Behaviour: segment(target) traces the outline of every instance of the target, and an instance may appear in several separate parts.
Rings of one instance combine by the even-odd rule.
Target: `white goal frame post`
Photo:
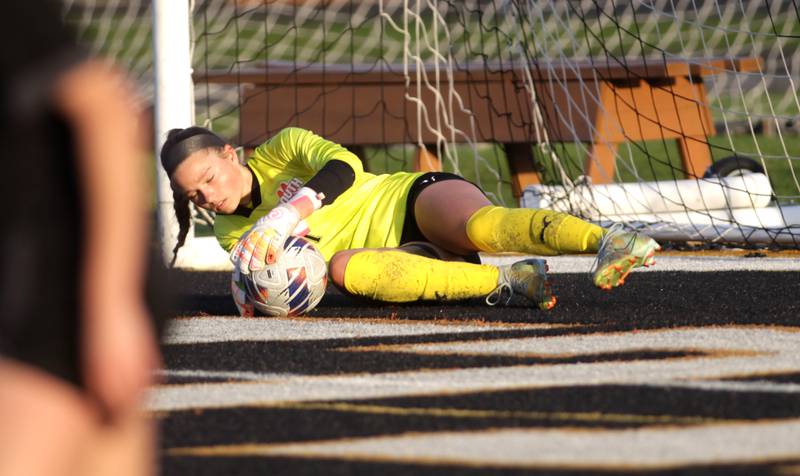
[[[194,87],[192,79],[191,15],[193,2],[188,0],[153,0],[154,103],[155,163],[157,182],[157,217],[163,261],[169,264],[173,259],[173,251],[176,245],[179,227],[174,211],[173,193],[166,173],[160,163],[160,149],[170,129],[194,126]],[[213,237],[195,238],[193,224],[183,247],[179,250],[173,266],[181,268],[212,269],[228,269],[230,265],[227,254],[221,249]]]

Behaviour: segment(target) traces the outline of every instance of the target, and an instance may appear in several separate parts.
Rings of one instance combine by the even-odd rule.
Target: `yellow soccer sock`
[[[550,210],[486,206],[474,213],[467,223],[467,235],[476,247],[485,252],[517,252],[541,255],[552,255],[564,253],[597,252],[602,238],[605,232],[603,228],[567,214]]]
[[[346,290],[356,295],[387,302],[411,302],[419,300],[455,300],[486,296],[498,286],[499,270],[495,266],[458,262],[449,262],[423,257],[400,251],[363,251],[351,256],[345,269],[344,282]]]

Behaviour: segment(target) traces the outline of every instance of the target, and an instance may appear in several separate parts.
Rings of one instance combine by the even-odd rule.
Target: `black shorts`
[[[419,228],[416,220],[415,211],[415,207],[416,199],[423,190],[434,183],[450,180],[459,180],[471,183],[462,177],[458,175],[446,172],[429,172],[422,175],[415,180],[409,190],[406,206],[406,214],[404,219],[403,230],[401,236],[400,245],[406,244],[412,242],[427,242],[428,240],[423,234]],[[464,261],[472,263],[480,263],[479,253],[475,252],[464,256]]]

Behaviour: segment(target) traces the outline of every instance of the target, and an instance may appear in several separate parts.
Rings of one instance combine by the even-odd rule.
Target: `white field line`
[[[160,386],[151,391],[148,407],[153,410],[173,410],[323,400],[345,400],[553,387],[609,384],[654,385],[668,386],[675,382],[716,380],[747,375],[800,372],[800,333],[790,329],[734,327],[729,328],[677,329],[663,332],[653,331],[624,334],[562,336],[512,339],[487,343],[479,341],[403,346],[408,352],[441,353],[452,355],[476,354],[563,355],[600,354],[651,348],[676,351],[687,350],[706,352],[706,356],[669,359],[591,362],[544,365],[524,365],[488,368],[467,368],[347,375],[301,376],[291,375],[265,375],[265,380],[240,383],[212,383]]]
[[[331,339],[345,339],[388,336],[406,336],[463,333],[468,340],[470,333],[485,332],[489,330],[533,329],[551,329],[571,327],[567,325],[551,324],[501,325],[481,326],[454,324],[450,322],[411,322],[407,321],[387,322],[378,322],[363,320],[292,318],[246,319],[235,317],[200,317],[194,318],[172,320],[167,327],[163,339],[164,344],[184,344],[241,341],[301,341]]]
[[[634,272],[682,271],[699,272],[742,271],[800,271],[800,258],[765,258],[684,256],[667,256],[656,254],[656,266],[649,268],[637,268]],[[594,255],[565,255],[563,256],[543,257],[547,262],[551,273],[588,273],[594,261]],[[536,256],[518,255],[481,255],[481,262],[495,265],[510,264],[518,260]]]
[[[797,458],[800,453],[800,419],[779,421],[711,424],[685,427],[656,427],[618,430],[604,429],[542,428],[520,429],[495,429],[475,431],[418,433],[376,437],[280,444],[256,444],[190,448],[174,451],[178,454],[256,456],[297,456],[301,457],[422,463],[493,466],[580,468],[595,470],[604,468],[635,469],[722,463],[743,463]]]

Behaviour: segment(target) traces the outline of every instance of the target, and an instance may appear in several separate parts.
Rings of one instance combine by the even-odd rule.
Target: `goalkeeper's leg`
[[[552,308],[556,301],[547,282],[545,261],[537,259],[522,260],[510,266],[496,266],[455,261],[445,261],[417,255],[395,249],[359,249],[337,253],[330,261],[330,279],[338,286],[355,295],[388,302],[410,302],[422,300],[452,301],[479,297],[486,298],[488,304],[493,305],[515,293],[523,295],[543,310]]]
[[[564,213],[547,210],[493,206],[479,188],[465,180],[449,180],[430,185],[419,194],[414,207],[415,217],[420,230],[429,241],[448,250],[461,254],[477,251],[494,253],[501,252],[515,252],[547,256],[563,253],[576,253],[597,252],[605,231],[601,227]]]
[[[492,206],[477,186],[462,180],[449,180],[432,184],[420,192],[414,206],[415,218],[421,232],[432,243],[454,252],[479,251],[494,253],[501,252],[517,252],[541,255],[554,255],[562,253],[598,253],[597,262],[592,271],[592,278],[595,285],[604,289],[610,289],[623,284],[628,273],[634,268],[654,264],[654,254],[660,247],[655,241],[642,234],[616,231],[612,232],[568,214],[549,210],[509,208]]]
[[[600,227],[565,213],[542,209],[508,208],[493,206],[486,206],[472,214],[466,224],[466,233],[471,242],[482,252],[518,252],[545,255],[554,255],[564,253],[578,253],[597,252],[605,230]]]

